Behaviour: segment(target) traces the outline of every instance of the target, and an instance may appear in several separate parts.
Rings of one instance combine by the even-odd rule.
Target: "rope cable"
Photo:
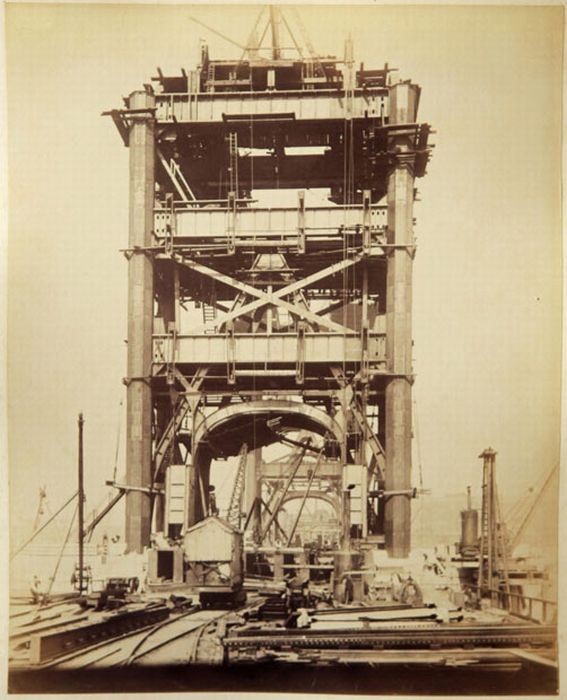
[[[69,527],[63,544],[59,553],[58,559],[52,576],[50,579],[50,583],[47,591],[39,607],[41,608],[47,601],[51,592],[63,555],[65,549],[68,543],[71,533],[73,529],[75,519],[78,510],[79,504],[77,499],[74,511],[70,521]]]

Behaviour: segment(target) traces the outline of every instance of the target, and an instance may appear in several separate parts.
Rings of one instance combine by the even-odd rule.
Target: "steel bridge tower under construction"
[[[421,88],[410,81],[394,81],[387,65],[377,70],[355,66],[351,41],[346,42],[344,59],[317,56],[307,39],[301,48],[282,9],[263,9],[240,60],[213,60],[203,45],[199,67],[170,77],[162,73],[126,99],[124,108],[109,112],[130,152],[130,226],[127,252],[129,281],[128,321],[126,538],[129,551],[140,551],[149,544],[151,528],[178,534],[211,512],[210,467],[213,460],[238,457],[238,498],[255,542],[260,542],[273,522],[262,484],[287,478],[278,465],[263,462],[262,449],[276,441],[292,444],[299,456],[294,475],[310,488],[315,477],[327,480],[338,511],[341,549],[363,546],[384,548],[394,557],[407,557],[410,547],[412,404],[412,269],[415,252],[413,208],[415,179],[424,175],[429,155],[429,125],[416,122]],[[258,39],[263,11],[270,43],[265,49]],[[286,31],[295,45],[292,58],[281,42]]]

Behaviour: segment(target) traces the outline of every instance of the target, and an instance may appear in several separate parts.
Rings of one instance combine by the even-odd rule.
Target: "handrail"
[[[495,593],[500,595],[503,594],[507,596],[515,597],[523,599],[530,599],[533,601],[544,603],[554,606],[557,606],[558,602],[552,600],[535,596],[529,596],[524,594],[518,593],[508,593],[499,589],[488,587],[483,587],[476,585],[469,585],[464,586],[465,588],[477,591],[481,590],[483,592]]]
[[[546,621],[548,607],[557,609],[558,603],[555,601],[535,596],[531,596],[520,593],[515,593],[490,587],[481,586],[477,585],[468,585],[462,586],[467,590],[474,591],[478,599],[482,598],[484,594],[489,593],[492,603],[496,599],[502,601],[503,608],[515,615],[535,621]],[[528,614],[524,615],[511,610],[511,599],[516,599],[524,605],[527,601],[528,609]],[[541,603],[542,620],[535,618],[533,614],[534,603]]]
[[[293,338],[297,337],[297,332],[293,331],[288,332],[282,331],[274,331],[270,333],[252,332],[235,332],[234,337],[253,338],[269,338],[282,336]],[[337,334],[337,332],[331,331],[327,332],[323,331],[306,331],[306,335],[314,337],[334,337],[341,336],[360,338],[360,331],[352,329],[350,332]],[[200,333],[176,333],[176,340],[196,338],[214,338],[215,335]],[[370,330],[369,335],[373,338],[385,338],[387,334],[383,331],[378,331]],[[166,333],[154,333],[151,337],[155,340],[165,340],[171,337]],[[225,340],[225,333],[219,333],[218,335]]]

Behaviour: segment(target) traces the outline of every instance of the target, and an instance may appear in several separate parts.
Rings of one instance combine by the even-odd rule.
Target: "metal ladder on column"
[[[479,565],[478,586],[480,591],[489,588],[491,583],[491,563],[489,560],[489,547],[488,538],[490,537],[489,524],[489,515],[488,511],[489,507],[489,499],[487,493],[488,487],[486,469],[483,475],[482,497],[481,516],[480,546],[479,548]]]
[[[238,200],[238,138],[236,132],[230,132],[228,137],[229,145],[229,165],[228,169],[229,193],[233,193],[233,196]]]

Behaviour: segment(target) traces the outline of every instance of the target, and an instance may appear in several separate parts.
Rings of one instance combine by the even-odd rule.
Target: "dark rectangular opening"
[[[173,580],[173,558],[174,554],[173,551],[168,551],[166,550],[157,552],[157,575],[158,579]]]

